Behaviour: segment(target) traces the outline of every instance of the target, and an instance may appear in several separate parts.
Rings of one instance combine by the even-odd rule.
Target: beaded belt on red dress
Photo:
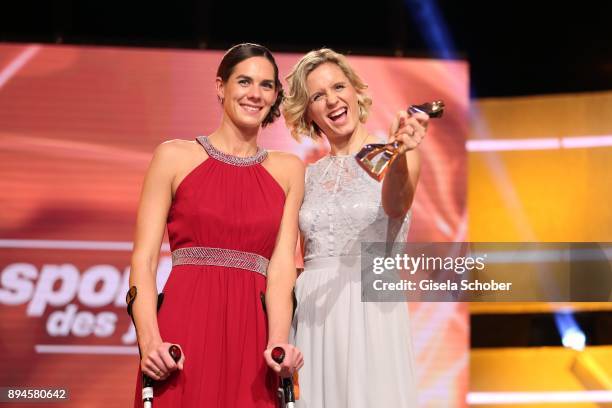
[[[266,276],[269,260],[263,256],[253,253],[235,250],[218,248],[204,247],[188,247],[178,249],[172,252],[172,266],[183,265],[207,265],[227,267],[243,269],[259,273]]]

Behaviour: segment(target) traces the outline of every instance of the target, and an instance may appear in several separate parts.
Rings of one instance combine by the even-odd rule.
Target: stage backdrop
[[[174,138],[192,139],[217,127],[221,112],[214,91],[215,71],[223,53],[216,51],[182,51],[0,44],[0,315],[0,386],[69,388],[70,398],[65,407],[128,407],[133,397],[138,362],[134,332],[125,310],[124,298],[128,283],[130,249],[140,185],[153,149],[162,141]],[[414,219],[410,237],[411,241],[444,241],[465,239],[466,151],[468,96],[468,72],[466,62],[350,56],[350,61],[369,85],[374,104],[367,128],[384,136],[394,113],[408,105],[442,98],[448,107],[444,119],[432,123],[422,148],[423,169],[414,207]],[[465,308],[455,304],[411,304],[421,406],[463,406],[467,386],[468,332]],[[310,163],[325,153],[325,146],[292,141],[281,119],[262,133],[261,143],[265,148],[292,151]],[[159,288],[163,287],[171,263],[165,243],[159,267]],[[300,55],[277,54],[281,72],[284,76]]]

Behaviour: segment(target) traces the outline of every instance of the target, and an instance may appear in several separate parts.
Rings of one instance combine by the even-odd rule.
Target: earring
[[[358,109],[359,119],[362,123],[364,121],[365,115],[365,110],[362,104],[358,101]]]
[[[309,135],[311,139],[316,140],[319,135],[319,129],[317,125],[313,122],[310,123],[308,128],[309,130]]]

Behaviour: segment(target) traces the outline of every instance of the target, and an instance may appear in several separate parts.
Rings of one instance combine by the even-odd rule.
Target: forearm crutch
[[[154,380],[143,373],[142,376],[142,392],[143,408],[152,408],[154,394],[153,389]],[[126,296],[127,312],[131,319],[136,328],[132,311],[132,306],[137,294],[137,290],[135,286],[132,286],[129,290]],[[169,353],[175,362],[179,361],[182,355],[181,349],[175,345],[169,346]],[[160,293],[157,298],[157,310],[158,312],[163,302],[164,294]],[[142,358],[140,347],[138,346],[139,356]]]
[[[277,390],[277,395],[280,408],[294,408],[296,397],[299,398],[299,390],[294,385],[292,377],[285,378],[279,377],[279,387]],[[285,350],[281,347],[275,347],[271,353],[272,359],[279,364],[281,364],[285,356]],[[260,291],[260,299],[264,313],[267,315],[267,310],[264,293]],[[293,313],[295,313],[297,302],[294,291],[292,294],[293,304]],[[294,375],[296,379],[296,385],[297,383],[297,371]]]
[[[295,408],[295,399],[294,386],[293,382],[292,377],[279,377],[279,387],[277,391],[277,394],[279,402],[279,406],[282,408]],[[285,357],[285,350],[281,347],[275,347],[271,353],[272,358],[276,363],[281,364]]]

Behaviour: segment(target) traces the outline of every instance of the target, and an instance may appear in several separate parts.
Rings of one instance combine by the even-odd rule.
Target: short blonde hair
[[[285,121],[295,139],[299,141],[302,135],[307,135],[314,139],[320,137],[319,130],[314,122],[308,123],[306,116],[309,103],[309,97],[306,82],[308,75],[319,66],[325,63],[332,63],[337,65],[343,72],[357,92],[359,111],[359,119],[362,123],[366,121],[372,101],[369,95],[365,93],[367,85],[357,74],[349,64],[345,56],[327,48],[323,48],[308,53],[300,59],[286,78],[289,87],[289,91],[283,102],[282,111]]]

